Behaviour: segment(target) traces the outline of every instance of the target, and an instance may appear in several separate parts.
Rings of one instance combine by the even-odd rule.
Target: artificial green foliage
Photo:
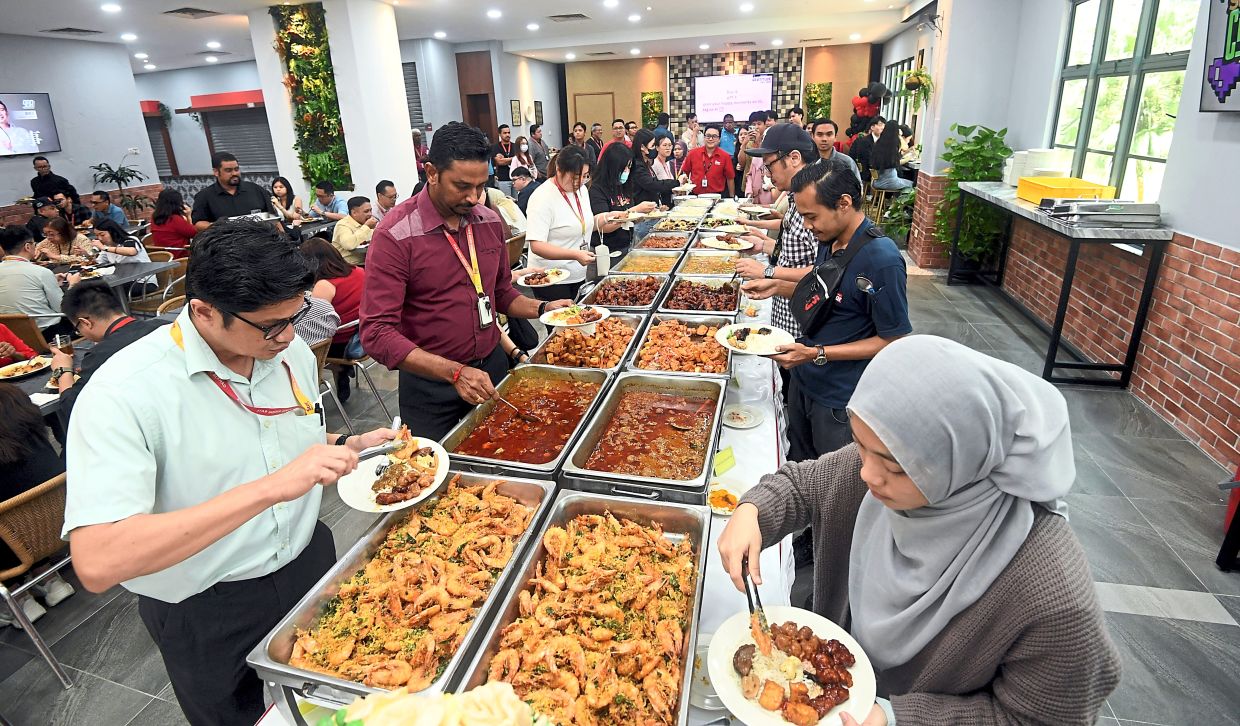
[[[641,93],[641,125],[646,128],[652,129],[656,126],[658,115],[664,111],[664,93],[661,91],[647,91]]]
[[[323,7],[320,2],[301,5],[277,5],[269,9],[276,26],[275,49],[284,66],[284,84],[288,90],[293,110],[295,144],[304,177],[314,181],[329,180],[338,188],[349,188],[352,184],[337,95]]]
[[[916,199],[916,187],[911,187],[902,191],[892,198],[885,209],[881,222],[884,229],[893,237],[907,237],[911,229]]]
[[[943,198],[938,205],[935,226],[936,237],[942,243],[950,245],[955,235],[957,211],[961,196],[958,184],[963,181],[1001,181],[1004,161],[1014,152],[1005,144],[1006,128],[998,131],[982,126],[961,126],[953,123],[950,130],[959,136],[946,139],[941,157],[948,165],[946,172],[948,183]],[[979,262],[992,258],[998,247],[1005,220],[1004,213],[990,206],[975,202],[966,205],[957,250],[962,257]]]
[[[149,198],[125,193],[125,186],[135,182],[145,181],[149,178],[135,167],[124,165],[124,158],[115,166],[105,163],[100,163],[89,167],[94,171],[93,180],[96,186],[107,184],[116,184],[119,193],[118,205],[124,209],[128,218],[136,218],[142,210],[155,206]]]
[[[162,102],[158,102],[158,109],[164,128],[170,128],[172,120],[172,112],[170,108]]]
[[[808,121],[831,118],[832,82],[808,83],[804,90],[804,106],[806,113],[805,119]]]
[[[904,90],[898,91],[897,96],[909,97],[911,105],[911,112],[915,114],[924,106],[928,105],[931,96],[934,90],[933,81],[926,68],[922,67],[903,72],[902,77],[906,85]],[[914,87],[910,88],[910,82]]]

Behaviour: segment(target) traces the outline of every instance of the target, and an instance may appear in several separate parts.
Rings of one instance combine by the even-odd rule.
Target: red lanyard
[[[135,322],[134,318],[126,315],[125,317],[119,318],[111,324],[105,332],[105,337],[131,323]]]
[[[481,278],[472,226],[467,224],[465,231],[470,253],[470,260],[468,264],[455,238],[444,228],[444,234],[471,281],[477,293],[481,297],[485,294]]]
[[[573,210],[573,205],[568,196],[557,184],[557,189],[569,207],[570,211],[574,211],[575,216],[578,218],[581,225],[583,240],[587,231],[583,208],[578,194],[574,193],[573,199],[576,203],[576,210]]]
[[[504,155],[508,157],[512,157],[511,150],[512,147],[510,143],[506,145],[501,142],[499,145],[502,150],[504,151]]]
[[[281,361],[289,379],[292,392],[299,405],[294,406],[274,408],[270,407],[256,407],[244,403],[229,383],[223,380],[213,372],[207,371],[206,375],[231,400],[239,406],[259,416],[275,416],[290,412],[295,412],[299,415],[310,415],[316,412],[316,407],[302,392],[299,388],[287,361]],[[178,320],[170,327],[170,335],[179,348],[184,349],[183,337]]]

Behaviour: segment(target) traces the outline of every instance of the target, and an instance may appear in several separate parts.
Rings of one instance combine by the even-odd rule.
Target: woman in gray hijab
[[[909,336],[889,345],[871,361],[849,404],[855,444],[816,460],[788,464],[746,493],[718,543],[724,566],[740,590],[742,556],[755,568],[760,550],[812,523],[814,534],[814,610],[850,630],[875,665],[880,698],[863,725],[1055,723],[1091,725],[1119,677],[1118,655],[1107,634],[1082,549],[1068,525],[1065,497],[1075,476],[1067,408],[1055,387],[1015,366],[934,336]],[[843,726],[857,723],[845,714]]]

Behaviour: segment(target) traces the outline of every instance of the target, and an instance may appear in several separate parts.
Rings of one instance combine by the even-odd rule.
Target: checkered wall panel
[[[769,73],[774,76],[774,92],[773,109],[782,116],[790,107],[801,104],[802,96],[801,86],[803,51],[799,47],[767,50],[668,57],[670,96],[667,105],[674,127],[681,124],[694,105],[694,77],[734,74],[748,74]]]

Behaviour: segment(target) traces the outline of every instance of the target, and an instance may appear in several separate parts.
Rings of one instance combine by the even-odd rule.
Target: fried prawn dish
[[[675,724],[681,692],[683,652],[696,579],[693,548],[687,539],[675,544],[656,526],[645,526],[607,514],[577,516],[564,527],[549,527],[543,538],[545,553],[528,585],[519,595],[519,617],[501,631],[500,650],[489,663],[488,682],[510,682],[518,694],[538,712],[562,726],[605,724]]]
[[[403,686],[413,693],[428,688],[440,675],[465,638],[478,609],[513,554],[517,542],[530,523],[533,510],[510,497],[497,493],[498,481],[476,486],[461,486],[458,475],[439,498],[422,504],[400,525],[392,529],[369,563],[344,583],[313,628],[298,631],[289,665],[380,688],[393,689]]]
[[[412,499],[434,484],[439,464],[437,454],[429,447],[415,448],[413,438],[407,427],[402,426],[395,439],[403,445],[388,455],[388,466],[372,485],[372,489],[375,493],[375,502],[380,505],[389,505]]]

